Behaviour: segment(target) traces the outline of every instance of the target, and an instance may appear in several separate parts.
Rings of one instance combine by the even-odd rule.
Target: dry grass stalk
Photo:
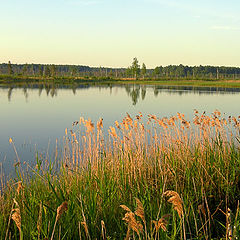
[[[129,230],[133,230],[135,232],[140,236],[140,232],[144,231],[143,230],[143,226],[140,222],[136,220],[135,215],[128,207],[124,205],[120,205],[120,207],[127,211],[127,213],[125,213],[125,215],[123,219],[128,225],[128,229],[127,236],[130,234],[129,231]],[[124,239],[128,239],[130,237],[127,237]]]
[[[23,188],[22,181],[19,181],[18,183],[17,192],[18,196]]]
[[[67,211],[68,207],[68,203],[66,201],[62,203],[57,209],[57,213],[54,226],[51,238],[51,240],[53,240],[55,230],[57,222],[61,217],[63,213]]]
[[[103,127],[103,120],[101,117],[97,123],[97,128],[99,132]]]
[[[21,216],[20,209],[19,205],[15,199],[13,199],[14,203],[16,206],[16,208],[12,209],[11,214],[11,218],[15,223],[19,231],[20,236],[20,240],[24,239],[23,238],[21,227]]]
[[[124,217],[123,219],[128,225],[130,229],[134,231],[140,236],[140,232],[144,231],[143,230],[143,227],[141,223],[140,222],[136,220],[135,215],[133,212],[127,212]]]
[[[86,236],[87,239],[91,239],[88,229],[88,227],[86,222],[86,218],[83,210],[83,206],[81,194],[78,199],[81,205],[82,214],[83,220],[81,223],[81,225],[83,225]]]
[[[206,213],[205,208],[203,203],[199,205],[198,208],[199,213],[201,213],[205,216],[203,217],[206,217]]]
[[[125,211],[130,212],[132,211],[125,205],[121,205],[119,206],[125,210]]]
[[[85,120],[85,126],[87,130],[88,133],[92,132],[94,128],[94,125],[90,119],[89,120]]]
[[[20,209],[18,208],[14,208],[16,209],[12,209],[12,213],[11,217],[13,221],[14,221],[16,225],[19,230],[20,233],[21,231],[21,218]]]
[[[232,240],[233,238],[233,230],[231,224],[231,211],[228,207],[226,216],[227,220],[227,225],[226,229],[227,229],[226,239],[228,240]]]
[[[57,217],[56,215],[57,222],[59,220],[63,213],[67,211],[68,207],[68,205],[67,201],[63,202],[57,209]]]
[[[109,133],[115,138],[117,138],[117,134],[115,128],[110,126],[109,129],[110,127]]]
[[[163,194],[167,197],[169,197],[168,202],[173,204],[174,209],[176,210],[180,218],[182,218],[183,214],[183,202],[178,193],[174,191],[167,191]]]
[[[153,222],[155,226],[156,232],[158,232],[160,228],[164,231],[167,231],[168,218],[172,215],[169,214],[167,214],[165,215],[157,221],[153,220],[151,221]]]
[[[9,229],[11,220],[11,215],[14,205],[14,204],[13,202],[11,209],[11,211],[9,215],[8,221],[7,228],[5,236],[5,240],[7,240],[8,234]],[[10,233],[11,235],[11,232]]]
[[[90,237],[87,225],[86,221],[81,222],[82,226],[83,225],[86,236],[86,238],[89,238],[90,240]]]
[[[136,199],[137,205],[137,209],[135,211],[135,215],[139,216],[142,220],[145,224],[146,223],[145,218],[144,210],[143,205],[139,199],[137,197]]]
[[[82,239],[81,234],[81,223],[79,221],[78,225],[79,233],[79,239],[81,240]]]
[[[106,229],[105,224],[103,220],[101,220],[102,236],[103,240],[107,239],[106,234]]]
[[[40,233],[42,222],[42,201],[40,204],[39,215],[37,223],[38,237],[39,240],[40,238]]]

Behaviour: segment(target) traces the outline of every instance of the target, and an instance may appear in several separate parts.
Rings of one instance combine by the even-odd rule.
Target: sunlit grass
[[[154,115],[149,115],[146,120],[141,114],[133,118],[129,114],[120,122],[116,121],[104,134],[102,118],[95,124],[90,120],[81,119],[73,123],[73,129],[65,129],[63,153],[61,158],[52,162],[37,158],[35,167],[28,166],[30,173],[22,170],[22,162],[15,166],[17,175],[16,179],[9,180],[1,194],[0,205],[0,239],[7,239],[90,239],[222,239],[233,239],[239,235],[239,228],[240,166],[239,135],[240,125],[240,118],[230,117],[226,119],[217,111],[210,116],[196,112],[194,118],[190,123],[182,113],[169,118],[158,118]],[[10,143],[18,154],[13,142],[10,138]]]

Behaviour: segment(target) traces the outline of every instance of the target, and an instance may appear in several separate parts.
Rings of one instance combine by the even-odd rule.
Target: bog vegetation
[[[73,123],[73,129],[66,129],[61,157],[56,151],[56,158],[51,160],[36,157],[36,166],[31,166],[19,159],[13,139],[8,140],[16,153],[17,161],[15,165],[17,177],[8,181],[2,188],[0,203],[0,239],[142,239],[147,240],[154,239],[236,239],[240,236],[239,213],[240,181],[240,153],[239,149],[240,117],[230,117],[226,118],[217,111],[210,116],[199,114],[196,110],[194,119],[190,122],[185,119],[184,115],[179,113],[175,116],[168,118],[158,118],[154,115],[149,115],[146,122],[141,113],[133,118],[128,114],[121,122],[117,122],[104,133],[102,118],[95,124],[90,120],[81,119]],[[22,169],[27,164],[28,172]]]

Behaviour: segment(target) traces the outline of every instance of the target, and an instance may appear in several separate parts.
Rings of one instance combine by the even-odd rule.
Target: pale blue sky
[[[95,66],[126,67],[131,64],[133,57],[137,57],[141,63],[145,62],[148,68],[158,65],[178,64],[197,65],[215,65],[240,66],[240,0],[234,0],[20,0],[0,0],[0,62],[6,62],[10,60],[14,63],[36,63],[77,64]]]

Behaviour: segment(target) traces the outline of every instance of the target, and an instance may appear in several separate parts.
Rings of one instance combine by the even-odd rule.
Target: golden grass
[[[63,151],[60,174],[53,174],[52,165],[48,161],[39,163],[33,171],[35,175],[33,179],[33,184],[29,187],[22,172],[14,188],[9,182],[9,189],[10,195],[8,205],[1,199],[0,204],[1,214],[9,210],[14,196],[21,205],[12,208],[11,217],[18,229],[24,221],[29,220],[29,208],[34,214],[30,214],[35,220],[36,234],[40,240],[43,235],[53,239],[64,230],[68,237],[77,236],[81,239],[95,239],[101,237],[106,240],[108,234],[116,235],[114,239],[159,239],[170,238],[174,239],[200,238],[204,237],[208,239],[217,232],[222,234],[225,225],[225,236],[237,235],[232,229],[233,220],[227,209],[236,206],[236,195],[239,191],[239,184],[240,162],[239,149],[240,117],[225,117],[217,110],[209,116],[195,111],[193,120],[189,121],[183,114],[179,113],[175,116],[162,118],[149,114],[146,118],[140,113],[134,117],[128,115],[121,121],[115,121],[113,125],[105,130],[101,117],[95,125],[90,119],[86,120],[82,118],[74,122],[72,129],[65,129]],[[75,225],[65,230],[66,223]],[[6,236],[13,232],[8,226]],[[234,221],[238,222],[238,212],[235,208],[236,217]],[[9,141],[16,152],[13,140]],[[16,168],[21,169],[21,165],[17,164]],[[121,233],[115,233],[121,229]],[[74,227],[78,230],[76,234]]]

